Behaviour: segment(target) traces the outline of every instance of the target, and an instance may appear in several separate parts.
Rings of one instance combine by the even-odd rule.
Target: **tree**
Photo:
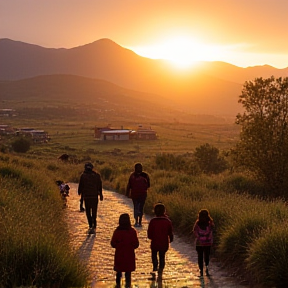
[[[31,144],[29,140],[22,138],[16,140],[11,144],[14,151],[17,152],[22,153],[26,153],[30,148],[30,146]]]
[[[200,146],[196,148],[194,155],[196,163],[197,163],[202,171],[207,174],[217,174],[223,172],[228,166],[227,162],[224,158],[224,157],[220,156],[219,149],[207,143],[205,144]]]
[[[244,108],[244,113],[236,115],[236,124],[243,126],[240,135],[240,139],[236,146],[236,163],[244,166],[254,173],[257,179],[264,183],[266,188],[274,196],[288,196],[288,134],[287,126],[288,118],[288,77],[282,79],[281,77],[276,79],[272,76],[266,79],[261,78],[257,78],[253,81],[246,81],[243,86],[242,92],[238,102],[242,104]]]

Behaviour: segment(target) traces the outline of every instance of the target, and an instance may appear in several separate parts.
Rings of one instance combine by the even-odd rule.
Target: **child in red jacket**
[[[116,284],[119,288],[122,276],[122,272],[126,272],[125,273],[126,288],[131,287],[131,272],[136,270],[136,266],[135,253],[135,249],[139,247],[139,242],[136,230],[132,226],[131,228],[131,223],[130,219],[129,214],[125,213],[120,215],[119,220],[119,226],[115,230],[112,237],[111,242],[111,246],[116,249],[114,259],[114,269],[116,272]]]
[[[173,233],[173,229],[171,220],[165,214],[166,210],[164,205],[161,203],[159,203],[154,206],[154,212],[156,217],[152,218],[148,226],[147,235],[151,242],[151,252],[153,268],[152,277],[155,278],[156,271],[158,271],[158,278],[161,278],[165,265],[165,255],[169,248],[169,244],[173,241],[174,236]],[[159,256],[159,262],[158,259],[158,254]],[[159,268],[158,266],[159,263]]]

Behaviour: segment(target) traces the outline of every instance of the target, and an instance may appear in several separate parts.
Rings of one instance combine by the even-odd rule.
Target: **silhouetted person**
[[[135,171],[130,175],[127,186],[126,191],[126,196],[131,198],[133,202],[134,210],[134,216],[135,222],[134,227],[138,227],[142,226],[142,220],[144,207],[147,196],[147,192],[149,187],[150,187],[150,182],[149,175],[145,172],[143,172],[143,168],[141,163],[136,163],[134,167]]]
[[[100,201],[103,201],[102,186],[102,182],[100,174],[92,170],[94,169],[93,163],[87,162],[84,167],[84,171],[81,175],[78,188],[78,195],[82,195],[80,196],[83,197],[85,205],[86,213],[87,218],[89,227],[88,232],[90,234],[95,234],[95,230],[97,225],[96,217],[97,219],[98,197],[100,197]]]
[[[120,287],[121,280],[123,271],[125,274],[125,281],[126,279],[125,288],[131,287],[131,272],[136,270],[135,249],[139,248],[139,242],[136,230],[131,226],[129,214],[125,213],[120,215],[119,220],[119,226],[115,230],[112,237],[111,242],[111,246],[116,249],[114,257],[114,269],[116,272],[116,283],[117,287]]]
[[[154,212],[156,216],[150,220],[148,227],[147,234],[148,237],[151,241],[151,255],[153,267],[153,271],[151,274],[154,279],[158,270],[158,279],[162,279],[162,275],[165,265],[165,255],[169,248],[169,244],[173,241],[174,237],[172,223],[166,214],[165,206],[161,203],[157,203],[154,207]]]

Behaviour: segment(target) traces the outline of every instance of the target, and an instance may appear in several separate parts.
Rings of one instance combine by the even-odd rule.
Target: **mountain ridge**
[[[42,75],[64,74],[81,76],[95,79],[104,80],[124,88],[150,94],[152,98],[157,96],[172,102],[178,107],[187,109],[191,113],[204,114],[230,114],[235,116],[239,111],[238,97],[241,93],[241,88],[244,82],[258,77],[283,76],[288,76],[288,68],[282,69],[267,66],[243,68],[224,62],[201,62],[193,68],[185,71],[175,70],[167,61],[145,58],[128,49],[121,46],[109,39],[105,38],[81,46],[70,48],[45,48],[34,44],[30,44],[5,38],[0,40],[0,80],[20,80]]]

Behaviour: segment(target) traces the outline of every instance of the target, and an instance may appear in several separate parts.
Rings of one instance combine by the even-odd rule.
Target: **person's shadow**
[[[92,252],[96,236],[95,234],[88,234],[86,238],[83,242],[81,246],[78,251],[78,252],[80,256],[83,260],[88,261]]]

